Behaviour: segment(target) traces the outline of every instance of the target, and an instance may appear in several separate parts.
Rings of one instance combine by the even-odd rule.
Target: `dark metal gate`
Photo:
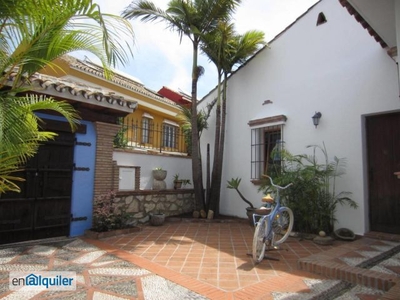
[[[0,244],[54,237],[65,236],[69,236],[70,224],[72,180],[74,144],[74,134],[69,132],[57,132],[58,135],[55,140],[48,142],[40,147],[36,156],[29,160],[24,171],[17,175],[27,180],[19,184],[21,188],[21,193],[7,193],[0,195]]]

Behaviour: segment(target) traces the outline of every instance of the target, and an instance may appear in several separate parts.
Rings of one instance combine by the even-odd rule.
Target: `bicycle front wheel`
[[[274,245],[278,246],[279,245],[286,241],[291,232],[293,227],[294,219],[293,213],[291,209],[287,207],[281,207],[278,212],[275,216],[272,223],[272,226],[274,234]]]
[[[266,247],[266,245],[264,241],[264,237],[268,229],[267,221],[266,219],[264,220],[260,219],[260,220],[256,225],[256,226],[253,238],[252,253],[253,259],[256,264],[260,263],[263,260]]]

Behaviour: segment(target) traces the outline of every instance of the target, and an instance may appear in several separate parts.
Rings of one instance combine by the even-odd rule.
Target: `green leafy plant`
[[[122,42],[122,37],[134,39],[133,29],[129,22],[118,16],[102,13],[99,6],[91,0],[68,1],[52,0],[30,1],[26,0],[16,1],[1,1],[0,10],[0,121],[0,194],[10,191],[19,192],[18,182],[25,180],[14,173],[25,165],[28,159],[34,156],[41,144],[54,138],[57,134],[41,130],[42,121],[35,112],[48,112],[61,114],[69,122],[71,129],[75,130],[79,117],[73,106],[65,102],[42,96],[27,93],[31,89],[31,76],[45,68],[60,69],[53,61],[65,54],[80,50],[85,50],[96,56],[101,62],[105,70],[106,75],[110,78],[112,72],[111,68],[119,62],[126,65],[132,51],[131,44]]]
[[[174,185],[174,189],[181,188],[181,186],[185,187],[186,185],[190,185],[191,183],[190,179],[181,179],[180,180],[179,175],[178,173],[174,175],[174,181],[173,179]]]
[[[232,179],[228,181],[228,183],[227,188],[236,190],[242,200],[247,203],[250,207],[254,209],[254,207],[252,203],[247,199],[243,196],[243,194],[239,191],[239,187],[241,180],[241,178],[232,178]]]
[[[335,156],[333,161],[329,161],[328,156],[325,146],[310,145],[306,147],[313,149],[313,155],[293,155],[282,149],[281,152],[281,164],[278,166],[272,166],[269,170],[269,174],[278,185],[284,186],[290,183],[294,183],[292,187],[281,192],[281,196],[284,200],[285,205],[289,207],[293,210],[295,221],[294,230],[306,233],[317,233],[321,230],[330,233],[334,230],[335,214],[337,205],[348,205],[353,208],[358,208],[357,203],[350,198],[351,193],[347,192],[336,192],[336,180],[345,173],[345,159],[341,159]],[[265,193],[272,193],[273,189],[270,185],[268,180],[264,180],[260,189]],[[318,162],[316,154],[317,149],[323,153],[324,160],[323,164]]]
[[[192,182],[188,179],[182,179],[182,184],[185,188],[186,185],[190,185],[191,183]]]
[[[124,208],[118,207],[115,201],[116,192],[112,191],[108,192],[108,193],[95,197],[94,201],[93,216],[92,230],[98,232],[104,232],[112,230],[117,229],[127,228],[127,223],[129,215]]]
[[[117,124],[121,125],[121,127],[118,132],[114,138],[113,145],[114,143],[114,147],[119,148],[126,148],[128,145],[128,140],[126,136],[126,133],[128,129],[126,125],[124,124],[123,119],[121,116],[117,121]]]

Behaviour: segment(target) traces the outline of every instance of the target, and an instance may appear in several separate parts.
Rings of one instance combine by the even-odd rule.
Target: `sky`
[[[186,36],[180,41],[178,34],[167,29],[165,23],[159,22],[143,22],[139,20],[131,21],[135,35],[133,50],[133,56],[126,66],[118,66],[117,69],[137,79],[151,90],[156,91],[166,86],[175,90],[184,92],[190,95],[191,87],[192,43]],[[294,21],[318,0],[242,0],[242,4],[237,9],[233,17],[236,31],[241,35],[249,30],[259,30],[264,32],[267,43]],[[216,68],[209,62],[205,56],[199,55],[199,65],[204,67],[205,73],[198,81],[198,98],[200,99],[215,87],[217,83],[217,77]],[[132,2],[128,0],[94,0],[100,7],[102,12],[119,15]],[[169,0],[152,0],[159,8],[166,9]],[[83,58],[83,54],[73,54],[79,58]]]

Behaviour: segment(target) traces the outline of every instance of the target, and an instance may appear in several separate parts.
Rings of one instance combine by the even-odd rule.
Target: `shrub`
[[[123,117],[122,119],[121,117],[117,119],[117,124],[120,125],[121,125],[121,127],[115,136],[113,141],[114,147],[119,148],[126,148],[128,145],[128,140],[126,136],[126,133],[128,129],[127,125],[124,124]]]
[[[274,179],[274,182],[281,186],[285,186],[290,183],[294,184],[288,189],[281,191],[281,195],[284,204],[293,210],[295,222],[294,225],[294,230],[306,233],[318,233],[321,229],[327,233],[331,233],[334,227],[336,206],[339,204],[344,205],[346,204],[353,208],[357,208],[357,203],[350,198],[351,193],[347,192],[336,193],[336,179],[345,173],[345,160],[334,157],[333,161],[329,162],[325,144],[323,147],[312,145],[307,148],[313,148],[313,155],[293,155],[283,149],[281,151],[281,163],[277,166],[272,166],[268,175]],[[265,194],[273,192],[268,180],[265,180],[260,188]],[[316,150],[322,151],[325,159],[323,164],[318,163],[316,156]]]
[[[126,228],[129,215],[124,209],[117,207],[115,200],[116,193],[113,190],[105,194],[95,197],[94,202],[93,217],[93,221],[92,230],[98,232],[103,232],[111,230],[116,229]]]

